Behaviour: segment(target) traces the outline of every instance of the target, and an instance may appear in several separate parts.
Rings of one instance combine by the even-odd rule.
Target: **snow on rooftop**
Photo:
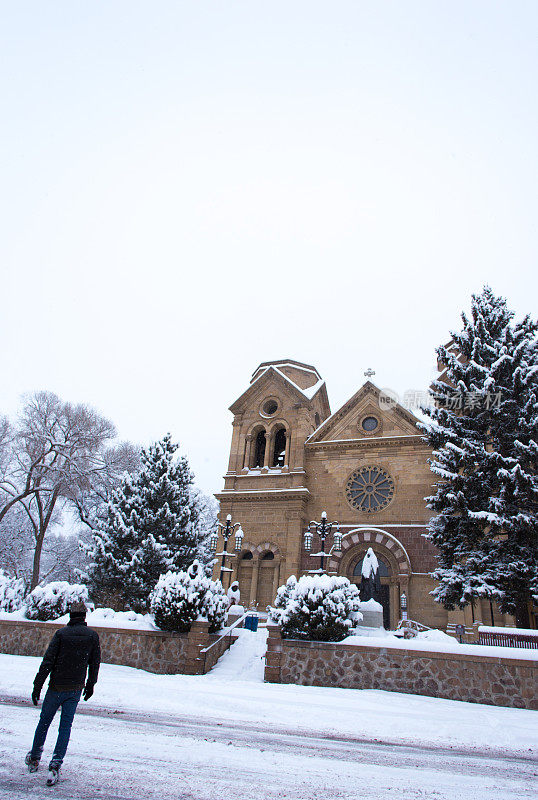
[[[259,370],[264,372],[270,367],[288,367],[313,374],[320,378],[321,377],[318,371],[313,367],[309,367],[305,365],[300,365],[291,361],[274,361],[276,362],[266,363],[262,366],[258,367],[254,374]]]
[[[250,384],[251,386],[261,378],[266,373],[268,369],[272,369],[295,389],[303,395],[306,399],[311,400],[326,382],[320,378],[313,386],[306,389],[303,389],[297,384],[278,367],[272,364],[263,368]],[[308,370],[312,374],[317,374],[319,373]],[[293,367],[296,365],[288,365]]]

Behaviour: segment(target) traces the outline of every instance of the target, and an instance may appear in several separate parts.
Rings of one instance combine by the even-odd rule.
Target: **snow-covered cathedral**
[[[234,522],[240,522],[244,533],[242,549],[227,561],[233,572],[229,578],[239,580],[242,604],[264,610],[274,599],[278,587],[292,574],[298,576],[320,567],[320,538],[315,534],[310,553],[305,547],[304,534],[310,520],[319,521],[325,511],[329,522],[338,521],[343,540],[339,552],[334,548],[332,535],[326,540],[327,569],[360,585],[362,561],[371,546],[378,558],[385,628],[395,628],[405,609],[409,618],[431,627],[442,628],[458,623],[472,624],[471,614],[490,623],[492,609],[470,608],[448,612],[429,595],[435,584],[429,573],[437,566],[434,547],[424,536],[431,513],[423,499],[432,492],[434,477],[427,465],[431,452],[417,426],[418,419],[401,405],[380,405],[380,389],[369,380],[340,408],[331,414],[325,382],[315,367],[289,359],[261,363],[253,373],[249,386],[231,406],[233,431],[229,463],[223,490],[215,496],[221,503],[220,522],[230,513]],[[495,624],[505,624],[510,619],[493,609]]]

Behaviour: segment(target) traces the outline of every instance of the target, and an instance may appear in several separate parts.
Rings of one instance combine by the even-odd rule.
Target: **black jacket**
[[[55,633],[43,658],[41,665],[34,681],[34,689],[40,691],[49,673],[51,674],[49,688],[58,691],[69,691],[82,689],[85,685],[93,687],[97,680],[100,661],[100,646],[98,633],[87,627],[86,622],[77,620],[70,620],[65,627],[60,629]],[[88,669],[88,677],[86,683],[86,673]]]

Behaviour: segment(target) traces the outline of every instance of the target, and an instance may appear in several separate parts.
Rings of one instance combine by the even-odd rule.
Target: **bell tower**
[[[274,599],[281,575],[299,570],[302,527],[306,518],[306,508],[309,492],[306,483],[305,458],[305,441],[331,413],[325,383],[315,367],[289,359],[262,362],[253,373],[248,387],[230,407],[233,416],[230,455],[223,491],[216,495],[221,505],[221,522],[231,513],[234,522],[240,522],[244,531],[243,550],[229,559],[233,570],[229,580],[239,579],[242,603],[247,606],[256,605],[261,610]]]

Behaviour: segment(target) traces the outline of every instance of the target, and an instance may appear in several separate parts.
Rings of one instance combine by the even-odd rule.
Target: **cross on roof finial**
[[[375,375],[375,371],[370,368],[368,368],[364,373],[364,375],[368,378],[369,378]]]

